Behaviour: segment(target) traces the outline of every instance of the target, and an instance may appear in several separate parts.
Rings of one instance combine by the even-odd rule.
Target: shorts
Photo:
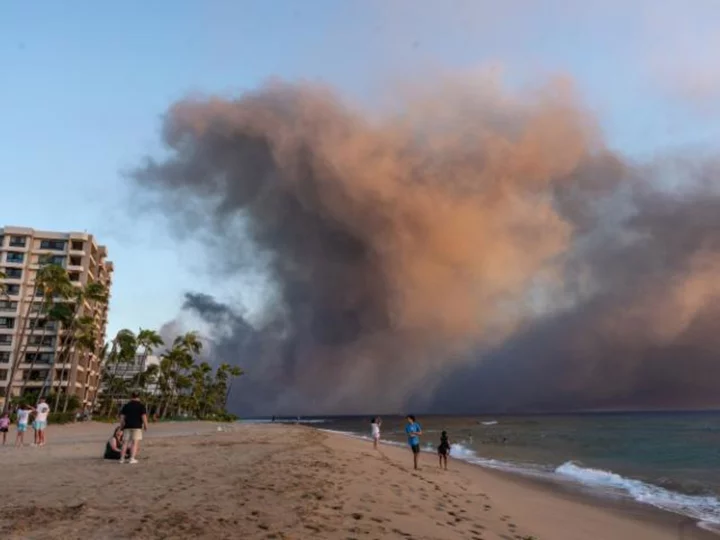
[[[438,450],[438,454],[442,456],[447,456],[449,453],[450,449],[448,446],[440,445],[437,450]]]
[[[380,434],[378,433],[379,434],[375,434],[372,436],[373,440],[378,441],[380,438]]]
[[[33,429],[37,431],[41,431],[46,429],[47,425],[47,421],[43,421],[35,420],[33,423]]]
[[[24,424],[20,423],[22,424],[17,424],[17,432],[19,433],[23,433],[25,432],[27,428],[27,424]]]
[[[141,441],[143,437],[143,429],[127,429],[127,428],[123,430],[123,438],[129,442],[137,441]]]
[[[0,433],[6,433],[8,432],[8,428],[0,428]]]
[[[411,447],[413,454],[419,454],[420,452],[420,445],[418,444],[414,444],[416,445],[411,445]]]

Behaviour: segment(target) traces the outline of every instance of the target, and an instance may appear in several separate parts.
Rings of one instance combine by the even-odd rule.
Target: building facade
[[[103,344],[107,325],[108,303],[90,305],[86,300],[77,312],[81,316],[92,316],[96,324],[97,346],[94,351],[79,351],[73,347],[61,358],[60,354],[64,329],[56,322],[45,316],[37,316],[42,299],[34,287],[34,280],[41,263],[57,264],[65,268],[73,285],[82,287],[92,282],[99,282],[111,291],[113,266],[107,259],[107,247],[97,244],[92,234],[71,232],[67,233],[39,231],[28,228],[6,226],[0,229],[0,270],[6,275],[3,280],[4,292],[0,297],[0,403],[4,403],[7,396],[18,396],[24,384],[26,392],[46,394],[59,388],[68,388],[86,405],[93,402],[100,383],[100,364],[98,354]],[[25,317],[37,318],[37,324],[25,324]],[[13,380],[9,380],[13,365],[19,361]]]
[[[121,367],[118,374],[122,379],[129,381],[135,380],[137,376],[143,373],[151,366],[160,366],[160,358],[155,355],[151,355],[137,354],[132,362]],[[151,394],[157,394],[158,391],[157,384],[148,386],[148,392]]]

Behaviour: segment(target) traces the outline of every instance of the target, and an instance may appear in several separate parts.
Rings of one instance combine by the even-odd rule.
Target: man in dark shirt
[[[120,463],[124,463],[124,457],[126,454],[128,444],[132,443],[129,463],[133,464],[137,463],[136,457],[143,434],[143,430],[147,430],[147,411],[145,405],[139,401],[139,393],[133,392],[130,401],[123,406],[120,415],[120,424],[123,431],[123,442]]]

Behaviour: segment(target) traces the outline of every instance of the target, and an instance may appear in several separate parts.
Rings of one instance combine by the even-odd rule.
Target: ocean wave
[[[626,478],[610,471],[583,467],[571,461],[563,464],[555,469],[555,473],[560,476],[590,487],[608,490],[628,496],[636,501],[654,506],[660,509],[688,516],[707,525],[720,525],[720,501],[717,497],[709,496],[685,495],[634,479]]]

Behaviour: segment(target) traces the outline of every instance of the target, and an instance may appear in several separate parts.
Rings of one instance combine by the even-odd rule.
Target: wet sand
[[[15,539],[165,539],[190,538],[243,539],[382,539],[387,538],[501,540],[665,540],[718,538],[678,516],[644,509],[636,505],[594,504],[590,498],[451,460],[451,471],[439,471],[435,455],[422,454],[420,471],[412,471],[412,456],[408,450],[384,445],[376,453],[370,443],[301,426],[194,423],[151,424],[137,466],[100,459],[113,426],[91,423],[49,428],[47,447],[0,448],[2,468],[0,519],[0,537]]]

